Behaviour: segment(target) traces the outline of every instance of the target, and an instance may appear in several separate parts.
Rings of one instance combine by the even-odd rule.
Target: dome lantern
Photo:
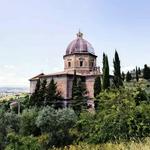
[[[80,32],[80,29],[79,32],[78,31],[77,36],[78,38],[82,38],[83,37],[83,33]]]

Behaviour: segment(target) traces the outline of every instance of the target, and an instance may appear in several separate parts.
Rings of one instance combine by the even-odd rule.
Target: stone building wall
[[[75,70],[80,73],[82,74],[86,74],[92,71],[95,66],[96,68],[96,57],[92,55],[86,54],[77,54],[73,55],[70,55],[64,56],[64,70],[67,71],[71,71]],[[82,60],[83,64],[81,67],[80,63]]]
[[[47,85],[49,84],[52,78],[53,78],[56,83],[57,81],[57,90],[61,92],[62,97],[65,99],[71,99],[72,97],[72,89],[73,75],[69,75],[65,74],[67,75],[50,76],[45,77],[41,77],[41,83],[43,79],[46,79],[47,81]],[[84,80],[88,94],[88,96],[91,100],[94,96],[93,97],[94,93],[94,89],[93,87],[94,87],[95,78],[96,76],[94,75],[90,75],[92,76],[82,76],[82,77],[85,81]],[[35,90],[36,85],[37,81],[36,80],[32,80],[31,82],[30,80],[30,93],[33,93]]]
[[[93,99],[94,97],[94,87],[95,77],[97,76],[94,75],[92,76],[87,76],[86,79],[86,86],[88,94],[89,99]]]
[[[61,75],[57,76],[43,77],[41,79],[41,83],[43,79],[46,79],[47,81],[47,85],[48,85],[53,77],[54,80],[57,84],[57,90],[61,92],[62,97],[66,99],[67,97],[67,77],[63,75],[62,76]],[[31,81],[30,82],[30,93],[33,93],[35,90],[36,85],[37,81],[35,80]]]
[[[34,93],[37,81],[38,80],[33,80],[31,81],[30,82],[30,92],[31,94]]]

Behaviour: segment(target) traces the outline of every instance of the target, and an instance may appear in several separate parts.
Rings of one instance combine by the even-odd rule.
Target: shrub
[[[35,108],[31,108],[33,109],[25,109],[21,115],[20,118],[20,133],[25,136],[34,135],[38,135],[40,134],[40,130],[41,129],[37,128],[35,121],[36,123],[36,119],[38,115],[38,110]]]
[[[54,110],[54,109],[50,107],[47,107],[43,108],[39,113],[39,115],[36,122],[37,125],[41,130],[43,134],[46,133],[48,133],[49,137],[49,145],[51,146],[55,145],[56,146],[62,146],[68,144],[72,142],[72,138],[69,132],[69,129],[72,128],[76,121],[76,117],[77,118],[73,110],[72,109],[68,109]]]
[[[40,144],[39,146],[38,142],[37,138],[36,138],[32,136],[25,136],[17,135],[14,133],[9,133],[7,137],[8,137],[9,143],[6,148],[5,150],[40,150]]]
[[[139,102],[139,105],[137,105],[137,93],[140,94],[134,89],[135,90],[130,90],[122,88],[122,89],[118,90],[114,89],[106,91],[101,92],[98,98],[99,99],[98,108],[98,109],[95,115],[91,116],[86,114],[80,116],[80,120],[77,123],[77,133],[80,139],[83,141],[90,143],[94,143],[96,144],[105,142],[110,141],[114,141],[122,139],[128,140],[133,138],[136,139],[145,137],[150,136],[150,128],[149,130],[150,122],[150,105],[145,98]]]

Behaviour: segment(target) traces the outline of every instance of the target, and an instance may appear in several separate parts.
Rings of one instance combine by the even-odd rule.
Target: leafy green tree
[[[147,104],[150,104],[150,97],[149,99],[147,92],[146,94],[145,90],[141,89],[143,88],[138,87],[135,95],[134,96],[135,102],[137,106],[141,104],[143,102]]]
[[[31,107],[30,102],[30,96],[28,94],[23,97],[20,97],[19,100],[21,104],[21,112],[25,109]]]
[[[7,143],[7,134],[10,132],[14,132],[18,133],[19,129],[19,116],[17,114],[9,112],[5,112],[4,110],[0,110],[0,149],[4,149]]]
[[[130,72],[128,71],[126,75],[126,81],[129,82],[132,80],[132,77]]]
[[[113,61],[114,65],[114,83],[115,87],[119,88],[119,87],[123,85],[122,79],[121,76],[121,69],[119,56],[116,50],[115,52],[115,56]]]
[[[139,79],[139,75],[137,67],[136,68],[136,80],[138,83]]]
[[[72,94],[73,92],[73,97],[71,105],[72,105],[72,107],[77,114],[79,115],[81,112],[81,111],[86,109],[87,107],[87,98],[86,93],[87,95],[86,87],[84,81],[83,83],[80,77],[77,81],[76,87],[75,85],[73,89],[73,90]]]
[[[149,136],[150,135],[150,131],[149,127],[150,121],[149,122],[150,117],[149,112],[150,114],[150,103],[146,100],[145,100],[145,96],[140,95],[140,96],[144,101],[141,101],[138,106],[137,103],[137,99],[135,99],[139,96],[139,92],[137,93],[138,89],[132,88],[130,86],[129,90],[128,88],[113,89],[102,91],[97,98],[100,102],[99,103],[99,110],[94,114],[81,114],[79,119],[77,123],[77,133],[79,141],[83,140],[88,143],[97,144],[112,141],[124,140],[137,139]]]
[[[10,101],[6,100],[4,100],[4,101],[0,103],[0,110],[3,110],[5,112],[10,111]]]
[[[101,91],[101,78],[102,77],[98,76],[95,78],[94,87],[94,97],[96,97]]]
[[[82,112],[79,117],[79,118],[76,123],[74,128],[73,129],[75,138],[76,137],[77,137],[76,141],[78,142],[76,143],[83,141],[89,143],[91,138],[91,134],[95,132],[96,135],[97,131],[95,129],[96,124],[98,128],[98,125],[99,127],[98,123],[95,124],[96,121],[94,120],[97,119],[95,114],[91,113],[92,112],[84,111],[86,112]]]
[[[37,125],[41,130],[43,134],[47,133],[49,136],[49,140],[48,145],[51,146],[63,146],[72,143],[73,137],[70,135],[69,130],[74,126],[77,119],[77,117],[73,110],[69,108],[62,109],[56,110],[52,108],[47,106],[48,107],[42,108],[44,109],[39,112],[39,115],[36,122]]]
[[[8,142],[9,142],[7,145],[6,149],[4,150],[40,150],[41,148],[40,149],[40,144],[38,142],[37,138],[32,136],[24,136],[18,135],[14,133],[9,133],[7,137],[8,138]]]
[[[5,113],[6,127],[5,125],[7,132],[7,133],[12,132],[19,133],[20,123],[20,116],[17,116],[19,115],[13,112],[7,112]]]
[[[104,90],[109,88],[110,86],[109,72],[109,66],[108,59],[107,55],[103,54],[103,88]]]
[[[36,123],[35,125],[36,119],[38,116],[38,112],[37,108],[33,108],[31,109],[25,109],[21,115],[20,118],[20,134],[24,136],[34,135],[36,136],[40,134],[40,131],[38,127],[37,129]]]
[[[145,63],[143,71],[143,75],[144,79],[150,79],[150,69]]]

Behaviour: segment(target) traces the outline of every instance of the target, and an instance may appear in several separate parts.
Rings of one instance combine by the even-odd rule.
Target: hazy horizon
[[[119,54],[121,62],[122,70],[125,71],[133,69],[137,66],[142,67],[146,64],[150,65],[149,57],[150,45],[150,1],[146,0],[141,1],[133,0],[120,1],[118,0],[75,0],[21,0],[0,0],[0,75],[0,87],[11,86],[23,87],[21,86],[29,87],[29,79],[42,72],[47,73],[45,74],[64,70],[63,69],[63,56],[69,43],[75,38],[79,29],[83,32],[84,38],[90,42],[95,49],[95,53],[98,57],[97,63],[102,69],[102,56],[104,51],[108,55],[111,72],[112,74],[114,51],[117,50]]]

